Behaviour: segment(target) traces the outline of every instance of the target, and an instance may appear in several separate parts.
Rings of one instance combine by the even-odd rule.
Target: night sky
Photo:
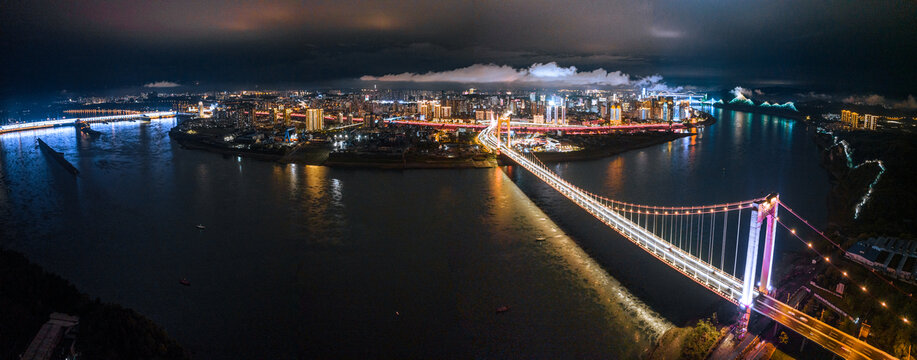
[[[556,62],[558,70],[573,66],[582,73],[598,69],[630,78],[631,84],[654,74],[663,76],[655,82],[701,89],[756,88],[779,87],[838,94],[876,94],[900,98],[917,93],[917,7],[916,1],[502,1],[264,1],[260,2],[176,1],[0,1],[1,54],[0,95],[6,98],[49,94],[123,91],[162,81],[181,85],[180,89],[361,85],[360,76],[445,71],[486,64],[524,70],[535,64]],[[374,84],[400,86],[405,83],[370,81]]]

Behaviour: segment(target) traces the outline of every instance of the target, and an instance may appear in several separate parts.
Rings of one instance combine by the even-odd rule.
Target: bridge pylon
[[[511,143],[512,138],[510,132],[511,131],[510,124],[510,116],[501,116],[497,119],[496,136],[499,141],[501,138],[501,132],[506,132],[506,145],[512,148],[512,141]]]
[[[745,335],[755,296],[755,281],[757,269],[759,240],[762,223],[766,220],[764,251],[761,269],[760,279],[757,284],[757,291],[761,294],[768,294],[771,290],[771,273],[773,264],[774,240],[779,203],[777,194],[771,194],[763,200],[754,204],[751,214],[743,287],[743,292],[739,303],[746,309],[740,324],[740,337]]]

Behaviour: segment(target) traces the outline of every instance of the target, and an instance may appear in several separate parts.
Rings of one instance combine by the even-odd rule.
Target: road
[[[830,326],[804,313],[765,295],[758,295],[754,310],[772,319],[836,354],[849,360],[887,359],[891,360],[896,358],[852,336]]]

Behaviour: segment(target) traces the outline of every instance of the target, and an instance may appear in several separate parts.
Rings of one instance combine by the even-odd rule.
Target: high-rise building
[[[311,108],[306,110],[305,129],[307,131],[319,131],[323,129],[324,125],[323,109],[319,108],[315,109]]]
[[[545,122],[549,124],[566,124],[566,106],[564,98],[560,98],[548,102],[545,111]]]
[[[272,106],[270,109],[270,123],[273,127],[277,125],[278,114],[278,110],[277,108]]]
[[[622,108],[620,104],[615,104],[609,107],[609,123],[613,125],[621,124],[622,119]]]
[[[846,110],[842,110],[841,116],[841,120],[848,128],[853,129],[859,129],[862,117],[859,113]]]
[[[423,120],[431,120],[433,117],[433,111],[432,104],[427,101],[419,101],[417,104],[417,111]]]
[[[867,114],[865,114],[863,118],[864,118],[863,124],[863,128],[869,130],[876,130],[877,123],[879,116],[875,115]]]

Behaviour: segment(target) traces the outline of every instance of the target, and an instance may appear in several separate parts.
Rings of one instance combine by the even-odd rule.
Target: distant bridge
[[[11,124],[0,126],[0,133],[4,133],[54,127],[70,126],[74,126],[78,121],[86,123],[91,123],[115,121],[138,119],[144,117],[151,119],[173,117],[179,113],[172,111],[161,111],[159,112],[135,113],[128,114],[81,118],[69,118],[54,120],[49,120],[25,123]]]

